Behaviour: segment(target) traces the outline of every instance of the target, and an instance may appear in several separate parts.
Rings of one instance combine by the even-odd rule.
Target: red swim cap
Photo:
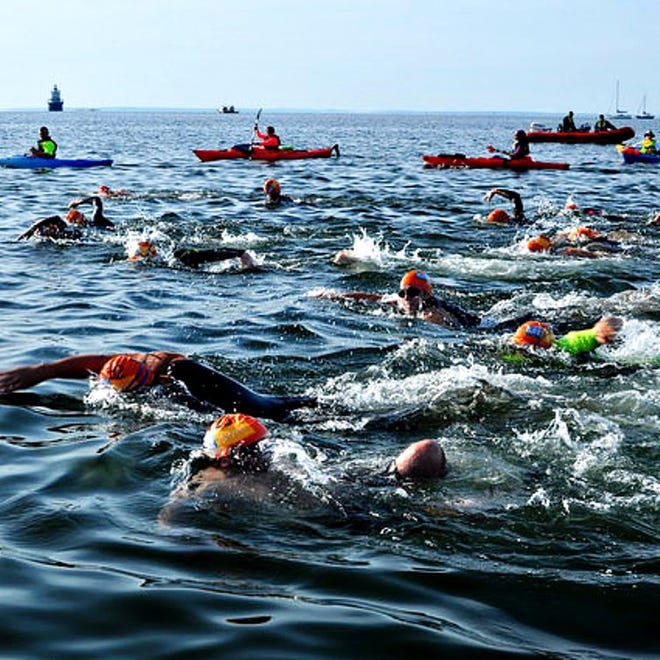
[[[597,231],[588,227],[579,227],[571,230],[568,235],[568,239],[571,241],[575,241],[581,239],[593,240],[601,237],[601,234]]]
[[[240,413],[221,415],[208,427],[203,440],[203,447],[206,454],[215,459],[226,457],[231,453],[232,448],[239,446],[247,446],[258,442],[267,435],[267,430],[260,421],[253,417]]]
[[[148,386],[152,384],[155,378],[155,373],[151,370],[142,362],[134,358],[127,355],[116,355],[105,363],[100,371],[99,376],[103,381],[109,384],[116,390],[121,392],[134,390],[144,386]]]
[[[76,209],[72,209],[68,211],[65,219],[68,223],[76,225],[86,225],[87,221],[86,217],[79,211]]]
[[[272,178],[266,181],[263,186],[264,193],[268,195],[279,195],[281,191],[281,188],[279,183],[276,179]]]
[[[546,323],[535,321],[529,321],[520,326],[516,331],[512,339],[513,343],[520,346],[528,345],[535,346],[542,348],[549,348],[553,345],[555,338],[551,326]]]
[[[415,270],[411,270],[404,275],[400,283],[400,289],[403,290],[409,287],[415,287],[426,293],[428,296],[432,294],[431,282],[429,276],[424,272]]]
[[[509,214],[505,210],[500,208],[497,208],[490,212],[487,218],[488,222],[501,223],[501,224],[508,223],[510,219]]]
[[[528,241],[527,246],[528,249],[533,252],[536,252],[548,250],[552,247],[552,240],[548,236],[544,235],[540,235],[535,238]]]

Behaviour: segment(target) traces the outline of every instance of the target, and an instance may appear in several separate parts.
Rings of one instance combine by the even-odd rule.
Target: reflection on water
[[[198,163],[191,150],[244,142],[252,128],[248,117],[198,113],[65,112],[58,115],[3,113],[0,122],[17,153],[45,120],[65,157],[114,157],[112,169],[37,172],[0,170],[0,283],[3,287],[2,368],[84,353],[170,349],[191,355],[262,392],[317,394],[321,409],[299,411],[293,424],[270,423],[271,476],[186,501],[174,511],[172,493],[181,485],[213,412],[159,392],[113,397],[84,381],[56,380],[0,399],[0,473],[4,649],[17,656],[160,656],[202,651],[259,657],[409,656],[411,651],[483,656],[536,655],[620,657],[647,656],[657,647],[653,602],[657,600],[658,484],[658,229],[644,223],[658,211],[654,169],[622,165],[613,146],[532,145],[535,157],[571,162],[571,170],[511,174],[481,170],[435,171],[422,168],[421,154],[458,151],[481,156],[489,143],[507,147],[514,129],[551,116],[275,114],[269,118],[285,141],[304,148],[340,143],[342,158],[269,164],[245,162]],[[403,317],[387,306],[314,298],[319,291],[395,292],[402,274],[412,267],[428,271],[438,294],[490,321],[480,330],[453,330]],[[561,333],[611,314],[625,319],[619,340],[582,361],[554,352],[513,358],[498,324],[526,314],[550,322]],[[96,191],[100,184],[132,193],[103,201],[116,232],[91,231],[80,243],[15,242],[37,217],[65,213],[70,200]],[[623,250],[601,260],[528,253],[528,238],[579,224],[617,235]],[[400,485],[385,473],[393,457],[406,445],[425,436],[441,441],[451,470],[440,483]],[[249,248],[261,268],[248,273],[234,260],[191,269],[168,257],[179,247]],[[482,196],[495,185],[520,191],[530,225],[496,226],[483,221],[493,207]],[[266,210],[260,187],[273,176],[298,203]],[[127,261],[126,247],[144,238],[157,242],[166,258],[151,262]],[[563,209],[568,198],[582,207],[596,207],[605,213],[580,217]],[[332,263],[339,250],[350,250],[350,261]]]

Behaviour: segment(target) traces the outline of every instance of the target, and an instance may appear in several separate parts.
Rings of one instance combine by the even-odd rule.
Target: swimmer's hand
[[[19,367],[4,372],[0,372],[0,394],[13,392],[14,391],[28,388],[42,381],[43,380],[42,369],[42,365]]]
[[[597,322],[594,327],[597,341],[601,344],[608,344],[613,342],[616,338],[618,333],[623,325],[623,321],[621,318],[610,316],[612,317],[606,317]]]

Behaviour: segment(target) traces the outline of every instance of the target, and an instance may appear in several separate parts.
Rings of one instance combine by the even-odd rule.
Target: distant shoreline
[[[486,115],[509,116],[515,115],[528,116],[562,116],[566,113],[561,110],[552,111],[500,110],[465,111],[461,110],[409,110],[404,109],[392,110],[318,109],[289,108],[268,108],[268,114],[294,114],[298,113],[313,114],[347,114],[382,115],[464,115],[481,116]],[[0,109],[0,112],[17,112],[41,114],[45,114],[49,116],[83,112],[126,112],[143,113],[151,112],[174,113],[178,112],[189,113],[209,113],[218,114],[217,108],[183,108],[161,107],[119,107],[77,108],[73,107],[61,112],[52,112],[42,108],[14,108]],[[241,108],[234,113],[220,113],[224,116],[247,116],[254,115],[259,108]],[[575,111],[576,116],[596,117],[602,111]]]

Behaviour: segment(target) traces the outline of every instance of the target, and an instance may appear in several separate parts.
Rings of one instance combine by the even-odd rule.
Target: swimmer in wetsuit
[[[92,196],[87,198],[72,201],[69,205],[70,209],[64,221],[59,215],[55,215],[39,219],[16,239],[21,240],[35,237],[56,240],[80,240],[84,234],[79,227],[92,227],[102,229],[112,229],[116,226],[104,216],[102,202],[98,196]],[[93,212],[91,220],[78,211],[78,206],[90,203],[93,207]]]
[[[310,295],[312,297],[326,299],[344,299],[362,302],[371,302],[395,305],[400,312],[407,315],[414,316],[430,322],[454,328],[463,327],[475,327],[479,325],[481,320],[479,316],[471,313],[448,301],[440,299],[433,295],[431,281],[428,275],[422,271],[412,270],[404,274],[397,294],[380,294],[364,292],[351,292],[343,293],[326,291]],[[337,261],[339,254],[335,258],[335,263],[342,263]]]
[[[176,384],[183,385],[188,394],[199,401],[207,403],[226,411],[238,411],[277,420],[286,419],[291,411],[303,407],[312,407],[317,405],[316,399],[307,397],[269,395],[256,393],[229,377],[182,354],[162,352],[121,354],[93,354],[74,356],[52,362],[14,368],[0,373],[0,394],[25,389],[54,378],[85,379],[95,373],[99,379],[121,392],[130,392],[152,386]]]
[[[524,210],[522,200],[520,194],[513,190],[494,187],[483,197],[487,201],[491,201],[494,196],[498,195],[503,197],[512,201],[513,205],[513,217],[503,209],[497,208],[490,212],[487,219],[488,221],[503,224],[507,224],[511,222],[517,223],[521,223],[525,221]]]

